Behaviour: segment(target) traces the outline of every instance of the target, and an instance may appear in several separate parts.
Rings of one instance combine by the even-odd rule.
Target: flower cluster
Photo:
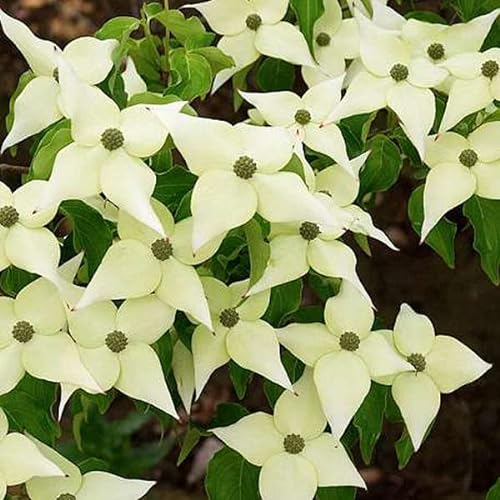
[[[0,183],[0,271],[12,266],[38,276],[13,298],[0,297],[0,395],[13,391],[26,374],[61,385],[60,415],[76,390],[99,395],[113,388],[179,419],[156,344],[167,335],[174,337],[172,367],[178,393],[188,413],[214,371],[230,361],[284,388],[271,415],[261,412],[248,415],[233,425],[212,429],[216,436],[260,469],[259,489],[263,500],[312,499],[320,486],[365,486],[340,440],[375,383],[390,386],[415,450],[419,449],[440,408],[440,397],[480,378],[491,366],[455,338],[436,334],[430,320],[403,303],[393,329],[377,329],[373,301],[358,276],[355,252],[341,239],[349,231],[398,249],[359,204],[361,175],[371,151],[351,156],[340,124],[343,119],[387,108],[398,119],[407,138],[430,169],[425,185],[423,240],[447,212],[474,195],[500,200],[500,122],[486,122],[466,137],[450,130],[467,115],[489,108],[500,98],[499,49],[479,51],[500,10],[451,27],[402,17],[379,0],[373,0],[370,12],[354,2],[352,16],[344,20],[338,0],[324,0],[324,12],[314,23],[310,45],[301,31],[288,20],[289,0],[213,0],[192,5],[221,37],[217,47],[235,63],[214,75],[213,91],[265,55],[300,66],[309,89],[301,96],[289,91],[241,92],[239,96],[253,107],[246,122],[234,124],[197,116],[185,100],[151,93],[149,102],[133,101],[134,95],[146,95],[148,87],[131,58],[120,77],[128,94],[125,104],[116,102],[102,84],[112,71],[119,71],[123,48],[116,39],[79,38],[63,49],[32,34],[27,27],[0,10],[1,28],[27,59],[32,76],[15,100],[12,126],[3,144],[4,151],[62,121],[68,124],[67,142],[55,153],[47,180],[35,176],[14,192]],[[150,482],[126,480],[100,471],[81,474],[77,467],[39,441],[8,432],[7,417],[0,409],[0,498],[9,486],[24,483],[32,500],[105,498],[140,499],[153,486]],[[66,200],[80,200],[99,211],[114,235],[94,273],[90,273],[81,256],[61,259],[61,246],[67,243],[54,230]],[[324,321],[273,326],[266,316],[275,290],[312,272],[338,285],[338,291],[325,302]],[[175,147],[195,181],[184,217],[174,213],[155,196],[158,180],[153,159]],[[217,280],[208,266],[236,231],[256,223],[262,247],[250,251],[251,268],[242,279]],[[307,366],[300,380],[292,380],[281,359],[281,346]],[[436,91],[449,96],[437,135],[430,135],[436,119]],[[181,312],[194,327],[190,338],[181,338],[173,324]]]

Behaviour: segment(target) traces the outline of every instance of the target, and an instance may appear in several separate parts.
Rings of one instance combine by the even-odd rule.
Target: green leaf
[[[485,500],[500,500],[500,476],[499,478],[493,486],[488,492]]]
[[[3,292],[5,294],[11,297],[16,297],[19,292],[26,286],[38,278],[39,276],[13,266],[11,266],[2,272],[0,278],[0,288]]]
[[[399,440],[395,444],[395,449],[398,461],[398,465],[400,470],[405,468],[408,464],[410,460],[414,453],[414,449],[408,432],[405,428]]]
[[[202,434],[198,428],[194,427],[190,427],[185,434],[183,442],[177,461],[177,466],[179,466],[183,463],[200,441]]]
[[[387,401],[388,387],[376,383],[372,383],[370,391],[354,418],[353,422],[358,431],[362,458],[367,465],[371,463],[374,449],[381,435]]]
[[[64,148],[73,142],[71,132],[68,121],[63,121],[60,126],[50,133],[46,134],[39,144],[35,155],[31,164],[30,173],[30,179],[48,180],[51,174],[57,154]]]
[[[463,213],[470,221],[474,229],[474,248],[480,254],[481,260],[481,265],[484,271],[495,285],[500,285],[500,200],[491,200],[473,196],[463,205]]]
[[[169,95],[163,96],[156,93],[148,92],[143,93],[134,95],[128,102],[128,106],[133,106],[138,104],[142,104],[161,105],[168,104],[179,101],[181,99],[174,95]]]
[[[73,241],[74,248],[78,252],[82,250],[84,251],[88,269],[89,279],[93,276],[106,252],[113,242],[113,235],[108,225],[101,214],[83,202],[78,200],[70,200],[62,203],[60,209],[62,213],[70,219],[72,223]]]
[[[56,400],[57,394],[57,385],[25,375],[16,388],[9,393],[0,397],[0,406],[5,412],[9,418],[10,430],[22,433],[26,432],[45,443],[52,445],[60,435],[60,429],[58,424],[52,417],[52,408]]]
[[[481,3],[476,0],[453,0],[451,3],[459,15],[462,21],[468,21],[479,15],[481,8]]]
[[[212,71],[214,75],[224,69],[233,67],[235,64],[233,58],[229,56],[222,52],[219,48],[215,47],[202,47],[196,49],[190,50],[190,53],[198,54],[202,56],[207,60],[211,67]]]
[[[431,11],[423,11],[417,10],[419,11],[411,11],[405,14],[406,19],[414,19],[428,23],[444,24],[444,25],[448,24],[446,20],[442,17],[436,13]]]
[[[302,300],[302,294],[303,284],[301,279],[275,287],[271,290],[271,297],[269,306],[263,318],[275,327],[278,327],[282,325],[288,316],[297,311],[300,307]]]
[[[261,90],[266,92],[273,91],[283,91],[294,87],[295,77],[295,67],[289,63],[281,60],[270,58],[266,58],[260,65],[257,71],[256,78],[257,85]]]
[[[258,488],[259,468],[249,463],[240,455],[234,451],[228,448],[223,448],[210,460],[205,481],[205,485],[206,491],[210,500],[260,500]]]
[[[429,234],[425,241],[436,253],[440,255],[448,267],[455,268],[455,239],[457,232],[457,225],[443,217]],[[420,235],[424,217],[423,202],[424,186],[422,185],[414,190],[410,197],[408,204],[408,215],[411,222],[412,226],[416,233]]]
[[[134,31],[140,27],[140,20],[134,17],[126,16],[119,16],[107,21],[95,34],[96,38],[103,40],[110,39],[115,39],[119,41],[123,40],[124,36],[126,38]]]
[[[222,403],[217,406],[216,414],[213,419],[210,423],[209,428],[223,427],[231,425],[235,423],[250,413],[244,406],[236,403]]]
[[[186,19],[183,13],[178,10],[169,10],[161,12],[156,18],[159,21],[169,30],[182,45],[189,49],[204,47],[210,45],[214,39],[215,35],[207,32],[199,17],[195,16]]]
[[[197,177],[186,169],[179,166],[174,166],[166,172],[157,176],[157,182],[153,196],[155,198],[161,202],[173,212],[175,212],[183,197],[192,190],[195,184]]]
[[[353,158],[358,156],[365,151],[365,145],[373,122],[377,116],[377,112],[373,112],[373,113],[358,115],[346,118],[341,120],[339,126],[345,139],[349,156],[349,157]]]
[[[391,188],[395,184],[398,179],[402,164],[401,154],[399,148],[389,139],[383,135],[377,135],[368,142],[368,148],[372,151],[363,169],[361,170],[360,177],[361,184],[360,189],[360,198],[368,193],[385,191]]]
[[[291,0],[290,4],[297,18],[301,32],[303,33],[311,49],[313,46],[313,35],[314,25],[324,12],[324,5],[323,0]]]
[[[354,500],[356,496],[356,489],[352,487],[324,487],[317,490],[316,499],[319,500]]]
[[[239,366],[239,365],[232,361],[231,361],[229,365],[230,373],[230,377],[234,387],[237,396],[240,400],[244,398],[249,384],[253,376],[252,372]]]
[[[257,283],[263,275],[270,257],[270,245],[265,241],[263,231],[261,226],[257,220],[253,219],[244,226],[245,234],[247,241],[250,259],[250,287]]]

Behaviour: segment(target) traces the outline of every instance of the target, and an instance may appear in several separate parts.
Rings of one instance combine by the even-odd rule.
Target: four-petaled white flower
[[[347,282],[343,282],[339,294],[329,299],[326,304],[324,313],[326,326],[320,323],[302,324],[292,324],[278,330],[279,342],[307,365],[314,368],[314,380],[324,412],[335,436],[340,438],[370,390],[372,378],[391,375],[411,370],[411,365],[395,353],[391,345],[380,331],[371,331],[374,320],[374,314],[370,305],[354,287]]]
[[[74,142],[63,149],[57,154],[46,195],[41,203],[41,207],[57,204],[66,199],[82,199],[94,197],[102,192],[112,203],[134,215],[140,221],[161,233],[162,227],[151,206],[150,200],[156,183],[155,173],[140,159],[152,156],[161,149],[167,137],[167,132],[161,122],[148,110],[143,106],[132,106],[121,111],[117,104],[99,89],[88,85],[80,81],[66,62],[59,58],[59,78],[63,103],[71,122],[71,132]],[[165,111],[174,113],[183,107],[183,102],[165,105]]]
[[[191,117],[182,113],[173,117],[171,113],[163,113],[163,107],[155,107],[154,111],[165,121],[177,148],[185,159],[190,170],[199,177],[194,188],[191,201],[191,209],[193,217],[193,247],[195,251],[220,234],[248,222],[256,212],[271,222],[289,222],[299,220],[323,221],[328,215],[323,206],[308,190],[300,176],[291,172],[280,172],[292,158],[294,144],[285,128],[253,126],[241,123],[234,126],[222,121]]]
[[[439,221],[448,211],[462,203],[474,195],[490,199],[500,199],[500,146],[498,138],[500,134],[500,122],[491,122],[482,125],[466,138],[454,132],[447,132],[438,136],[429,138],[425,162],[431,169],[427,176],[424,191],[424,220],[422,230],[422,242],[427,237],[429,233]]]
[[[198,398],[212,373],[232,359],[242,367],[257,373],[285,388],[290,389],[291,385],[287,374],[281,362],[279,343],[275,331],[268,323],[261,319],[268,307],[270,296],[269,290],[245,299],[248,288],[248,280],[231,284],[229,287],[217,279],[208,277],[202,279],[210,310],[214,327],[213,332],[201,324],[196,329],[192,338],[192,348],[196,391]]]
[[[318,487],[337,486],[352,486],[365,488],[365,484],[338,438],[325,431],[327,422],[321,408],[312,378],[311,371],[307,368],[302,377],[293,387],[295,393],[286,390],[275,403],[274,415],[260,412],[246,416],[233,425],[213,429],[214,434],[228,446],[238,452],[248,461],[254,465],[262,467],[259,478],[259,491],[263,500],[282,500],[286,498],[297,500],[313,500]]]
[[[95,392],[103,392],[82,363],[76,344],[67,333],[66,309],[56,287],[46,279],[40,278],[20,291],[16,299],[0,297],[0,394],[6,394],[15,388],[26,372],[35,377],[53,382],[66,383],[79,385]]]
[[[287,22],[282,21],[288,9],[289,0],[210,0],[210,1],[184,6],[197,9],[206,19],[211,28],[217,33],[223,36],[217,45],[223,52],[232,57],[236,67],[223,70],[216,75],[214,86],[214,92],[239,71],[255,62],[262,55],[284,60],[297,65],[315,66],[314,62],[303,34],[294,26]]]
[[[106,472],[94,471],[82,474],[78,467],[51,448],[35,439],[30,438],[41,454],[60,468],[64,473],[66,477],[35,477],[26,483],[27,492],[31,500],[140,500],[156,483],[149,481],[125,479]]]
[[[199,276],[193,266],[209,259],[218,249],[226,233],[224,233],[201,248],[195,254],[191,246],[193,222],[192,218],[185,219],[176,224],[171,213],[163,204],[153,199],[152,204],[156,214],[162,225],[163,235],[149,228],[123,210],[119,212],[117,229],[121,240],[108,249],[101,264],[86,289],[76,308],[80,309],[98,301],[139,297],[153,293],[170,307],[185,312],[211,329],[212,325],[208,306]]]
[[[77,343],[79,353],[83,363],[98,383],[102,390],[106,391],[114,387],[128,396],[148,403],[177,418],[177,413],[166,383],[159,358],[151,345],[160,339],[172,326],[176,312],[153,295],[125,301],[118,309],[111,301],[98,303],[77,311],[71,312],[68,319],[70,332]],[[76,384],[62,384],[62,395],[60,409],[60,414],[71,394],[82,386]]]
[[[17,433],[9,433],[9,425],[7,417],[3,409],[0,408],[0,499],[4,499],[7,492],[7,487],[20,485],[35,477],[43,477],[64,476],[64,472],[51,460],[43,456],[34,444],[24,435]]]
[[[423,159],[425,151],[425,140],[434,123],[436,112],[435,98],[431,88],[438,86],[448,75],[448,71],[435,65],[428,58],[413,54],[411,45],[393,32],[381,28],[358,12],[356,18],[359,24],[360,36],[360,56],[365,69],[356,75],[349,86],[346,94],[328,121],[378,110],[387,106],[396,113],[406,134]]]
[[[57,76],[57,59],[58,47],[52,42],[38,38],[20,21],[11,17],[0,8],[0,23],[6,36],[15,44],[25,58],[35,76],[26,86],[16,100],[14,107],[14,121],[11,129],[2,146],[2,151],[43,130],[60,119],[65,115],[65,111],[60,102],[60,88]],[[104,80],[113,66],[112,54],[119,43],[115,40],[100,40],[90,37],[84,37],[76,39],[68,44],[62,52],[63,57],[71,64],[77,74],[82,80],[91,85],[97,84]]]
[[[375,381],[385,384],[392,384],[392,395],[400,410],[415,450],[419,449],[429,427],[437,415],[440,407],[441,393],[448,394],[467,384],[474,382],[490,369],[491,365],[485,362],[470,349],[455,338],[445,335],[435,335],[434,327],[428,317],[417,313],[408,304],[403,304],[396,319],[393,333],[389,331],[385,332],[386,338],[394,345],[394,349],[414,367],[412,372],[399,374],[394,377],[381,377]]]

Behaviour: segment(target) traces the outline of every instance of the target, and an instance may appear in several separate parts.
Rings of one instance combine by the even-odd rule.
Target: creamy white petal
[[[343,207],[349,205],[354,202],[358,194],[360,182],[358,177],[354,176],[338,165],[333,165],[320,171],[316,175],[316,190],[319,192],[324,191],[329,194],[337,205]]]
[[[500,160],[492,163],[479,163],[472,167],[471,171],[474,175],[476,179],[476,189],[475,194],[483,198],[496,199],[500,199]]]
[[[448,132],[432,136],[427,139],[425,159],[425,163],[431,168],[443,163],[456,163],[462,151],[471,147],[470,143],[467,139],[455,132]]]
[[[295,122],[295,113],[302,108],[302,101],[300,97],[291,91],[283,91],[281,92],[267,92],[263,93],[245,92],[239,92],[245,100],[257,108],[264,119],[269,125],[276,126],[289,126]]]
[[[176,383],[178,392],[185,409],[188,414],[191,412],[191,407],[195,391],[194,366],[193,355],[190,350],[186,347],[182,341],[178,340],[174,345],[172,359],[172,370]]]
[[[341,100],[341,92],[344,79],[344,74],[338,77],[321,83],[311,88],[303,95],[302,102],[304,103],[305,107],[311,114],[313,123],[314,122],[320,123],[328,117]]]
[[[0,350],[0,396],[8,393],[17,386],[17,384],[21,381],[25,374],[25,370],[21,360],[22,350],[22,346],[17,342],[13,342]]]
[[[212,0],[204,2],[187,5],[183,6],[186,7],[194,8],[200,12],[205,18],[210,26],[216,33],[226,35],[234,35],[246,29],[246,18],[252,14],[252,9],[248,2],[244,0]]]
[[[240,318],[246,321],[254,321],[262,317],[268,308],[270,301],[271,291],[267,290],[250,296],[248,296],[249,290],[249,280],[244,280],[244,281],[233,283],[230,286],[233,306],[236,308]]]
[[[250,0],[250,3],[256,11],[261,17],[264,24],[273,24],[277,23],[282,20],[285,16],[287,12],[289,5],[288,0],[274,0],[270,2],[269,0]]]
[[[143,93],[147,91],[147,86],[145,82],[140,75],[137,70],[134,62],[132,58],[128,57],[127,59],[126,68],[121,75],[124,82],[125,87],[125,91],[129,99],[130,99],[135,95]]]
[[[434,327],[430,319],[425,315],[417,313],[407,304],[402,304],[394,326],[394,341],[397,348],[403,355],[408,356],[415,353],[425,355],[430,351],[433,345],[435,337],[435,332]]]
[[[120,362],[118,356],[114,353],[105,345],[100,347],[87,349],[80,346],[79,352],[84,365],[95,379],[103,391],[107,391],[115,385],[120,375]],[[68,389],[67,384],[62,384],[62,403],[66,398]],[[76,388],[79,386],[72,386]]]
[[[408,81],[414,86],[424,88],[431,88],[439,86],[448,76],[449,74],[447,70],[433,63],[424,57],[418,57],[411,60],[408,67],[409,71]]]
[[[46,195],[49,188],[49,182],[40,180],[32,180],[19,187],[13,194],[14,205],[19,215],[19,222],[24,226],[31,228],[38,228],[44,226],[54,219],[57,212],[57,205],[48,206],[45,210],[39,210],[40,203]]]
[[[105,472],[92,471],[84,475],[81,487],[77,495],[78,500],[96,500],[101,495],[105,495],[107,500],[137,500],[144,497],[149,490],[155,485],[155,482],[138,480],[125,479]]]
[[[15,324],[18,320],[16,316],[14,306],[15,300],[7,297],[0,297],[0,349],[8,345],[12,342],[12,329]]]
[[[471,148],[477,153],[481,162],[493,162],[500,159],[500,143],[494,139],[500,135],[500,122],[496,121],[493,122],[488,122],[482,125],[471,133],[468,137],[468,141],[470,141]]]

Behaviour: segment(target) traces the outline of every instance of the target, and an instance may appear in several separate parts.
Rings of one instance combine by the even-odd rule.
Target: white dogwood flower
[[[0,182],[0,271],[12,265],[38,275],[43,276],[57,284],[58,282],[57,269],[60,259],[60,248],[58,240],[51,231],[43,227],[53,219],[57,212],[57,207],[53,205],[42,211],[35,213],[36,208],[48,189],[48,183],[44,181],[31,181],[18,188],[13,194],[8,186]]]
[[[186,411],[189,414],[191,410],[192,403],[195,392],[195,380],[194,361],[192,352],[187,348],[181,340],[177,340],[174,346],[172,354],[172,370],[176,383],[179,395]]]
[[[446,61],[442,64],[455,78],[451,86],[445,112],[440,127],[440,133],[453,127],[461,120],[470,114],[481,110],[487,107],[496,100],[500,99],[500,48],[493,48],[481,53],[466,53],[455,56]]]
[[[294,142],[300,145],[301,149],[303,144],[314,150],[330,157],[351,173],[351,164],[347,154],[346,144],[340,129],[334,122],[324,127],[323,123],[327,117],[333,114],[341,99],[341,92],[344,75],[332,80],[325,81],[311,88],[301,97],[290,91],[259,93],[240,92],[244,99],[254,106],[268,124],[275,127],[285,127],[290,133]]]
[[[0,408],[0,499],[4,499],[7,493],[7,487],[20,485],[28,481],[34,477],[59,477],[64,476],[64,473],[55,462],[45,457],[31,441],[24,435],[17,433],[9,433],[9,423],[4,410]]]
[[[285,391],[276,402],[273,416],[262,412],[247,415],[231,426],[213,429],[212,432],[228,446],[239,453],[252,464],[261,468],[259,479],[259,490],[263,500],[281,500],[285,498],[292,498],[296,500],[313,500],[318,487],[349,486],[365,488],[365,483],[353,464],[339,439],[325,430],[326,420],[320,405],[310,370],[306,369],[302,377],[294,386],[294,393]]]
[[[63,104],[71,121],[71,132],[74,142],[64,148],[57,154],[52,173],[49,180],[49,187],[41,206],[57,204],[66,199],[82,199],[94,197],[102,192],[112,203],[134,215],[140,221],[161,233],[162,227],[152,208],[150,201],[156,182],[156,175],[141,159],[153,155],[161,149],[167,137],[167,132],[161,122],[144,106],[133,106],[120,111],[118,105],[98,88],[90,86],[80,81],[64,59],[59,59],[59,75]],[[183,106],[182,101],[166,105],[166,112],[177,113]]]
[[[209,328],[212,328],[209,309],[200,278],[193,266],[209,259],[218,249],[226,233],[214,239],[194,253],[191,244],[191,238],[193,226],[193,218],[187,218],[176,224],[169,210],[154,198],[152,204],[156,215],[161,222],[163,235],[149,228],[123,210],[119,212],[117,229],[121,240],[110,247],[75,308],[80,309],[99,301],[139,297],[153,293],[166,304],[176,310],[181,310]]]
[[[82,474],[78,467],[50,447],[31,437],[32,442],[45,457],[59,467],[64,473],[66,477],[35,477],[29,480],[26,485],[30,500],[138,500],[144,497],[156,482],[148,481],[127,479],[105,472],[94,471]]]
[[[391,375],[411,370],[411,365],[395,353],[392,347],[380,331],[371,331],[374,320],[374,314],[370,305],[354,286],[343,281],[339,294],[327,300],[324,313],[326,326],[320,323],[302,324],[292,324],[278,330],[278,337],[281,344],[308,366],[313,367],[315,383],[323,409],[332,429],[333,435],[340,438],[354,415],[369,392],[372,378]]]
[[[123,79],[125,91],[129,100],[135,95],[144,93],[148,90],[146,82],[142,78],[138,72],[136,68],[135,64],[132,58],[128,56],[125,69],[121,75]]]
[[[425,140],[434,123],[436,112],[435,97],[430,89],[442,83],[448,75],[448,71],[435,65],[426,57],[413,55],[411,45],[393,32],[382,29],[359,13],[356,17],[359,23],[360,37],[360,55],[365,69],[354,77],[344,97],[329,121],[378,110],[387,107],[393,110],[400,119],[402,128],[423,159],[425,152]]]
[[[262,55],[284,60],[293,64],[315,66],[314,62],[303,34],[293,25],[283,20],[288,9],[289,0],[212,0],[184,6],[197,9],[206,19],[211,28],[218,34],[223,35],[217,47],[234,59],[235,67],[222,70],[216,75],[214,86],[214,92],[239,71],[253,63]]]
[[[5,394],[13,390],[27,372],[34,377],[52,382],[76,384],[96,392],[103,392],[82,363],[77,347],[67,332],[66,310],[58,290],[48,280],[41,278],[26,286],[15,299],[0,296],[0,394]]]
[[[127,396],[146,402],[177,418],[177,413],[167,386],[159,358],[151,345],[160,339],[172,326],[176,312],[153,295],[149,296],[125,301],[118,309],[111,301],[98,303],[77,311],[71,312],[68,319],[70,332],[78,345],[78,351],[83,363],[105,392],[114,387]],[[62,384],[62,395],[60,412],[73,392],[82,387],[78,384]]]
[[[490,369],[491,365],[485,362],[470,349],[455,338],[445,335],[435,335],[433,324],[427,316],[416,313],[408,304],[403,304],[397,317],[393,334],[389,332],[386,338],[393,343],[395,350],[414,367],[411,373],[402,373],[393,377],[381,378],[378,382],[392,385],[392,395],[400,410],[415,450],[418,451],[429,427],[438,414],[441,400],[441,393],[448,394],[467,384],[474,382]]]
[[[269,291],[245,298],[248,287],[248,280],[231,284],[229,287],[217,279],[208,277],[202,279],[210,310],[214,327],[213,332],[203,325],[197,327],[192,338],[192,348],[196,391],[198,398],[211,374],[231,359],[244,368],[255,372],[283,387],[290,389],[291,385],[287,374],[281,362],[279,344],[275,331],[269,324],[261,319],[267,309],[270,298]]]
[[[13,18],[0,9],[0,23],[5,34],[20,51],[25,58],[34,75],[33,79],[28,83],[16,100],[14,108],[14,121],[11,129],[2,146],[2,152],[14,145],[43,130],[60,119],[65,115],[64,108],[60,106],[60,88],[57,76],[57,59],[58,47],[52,42],[38,38],[20,21]],[[112,55],[119,42],[115,40],[100,40],[90,37],[82,37],[74,40],[67,45],[62,52],[63,57],[73,67],[79,78],[91,86],[103,81],[113,67]]]
[[[429,233],[446,213],[474,195],[490,199],[500,199],[500,147],[498,139],[500,135],[500,122],[488,122],[479,127],[466,138],[454,132],[448,132],[429,138],[425,162],[431,169],[427,176],[424,191],[424,220],[422,230],[422,242],[427,237]]]
[[[153,109],[165,123],[171,134],[177,148],[183,156],[190,170],[199,177],[194,188],[191,201],[191,211],[193,215],[193,249],[197,250],[209,241],[222,233],[246,223],[257,213],[271,222],[288,222],[302,219],[320,221],[327,217],[324,207],[308,190],[301,178],[296,173],[279,171],[291,160],[294,144],[285,128],[254,126],[242,123],[233,126],[223,121],[192,117],[181,114],[174,117],[160,106]]]

